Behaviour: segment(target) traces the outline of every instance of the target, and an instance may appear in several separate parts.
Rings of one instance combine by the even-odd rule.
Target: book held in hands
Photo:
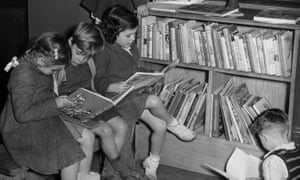
[[[114,96],[109,98],[101,95],[101,94],[82,88],[77,89],[75,92],[71,93],[68,97],[73,102],[73,106],[63,108],[61,113],[61,117],[66,120],[76,123],[84,127],[88,128],[92,128],[99,125],[99,121],[95,117],[116,105],[126,97],[130,93],[135,90],[145,87],[150,86],[154,84],[164,76],[164,72],[171,66],[167,66],[163,71],[156,73],[141,72],[137,72],[131,76],[125,81],[130,87],[125,91],[120,93],[116,93]]]
[[[269,23],[276,24],[297,24],[298,21],[299,23],[300,17],[300,12],[296,11],[289,10],[273,9],[265,9],[261,11],[258,14],[254,15],[253,20],[259,22]]]
[[[116,96],[111,99],[101,95],[95,92],[82,88],[77,89],[77,90],[68,96],[68,97],[73,103],[73,105],[62,109],[61,116],[64,120],[70,121],[78,124],[82,126],[87,128],[91,128],[96,127],[99,123],[99,119],[98,121],[95,117],[116,105],[118,103],[125,97],[133,90],[133,87],[129,88],[129,89],[122,93],[117,94]]]
[[[226,166],[226,171],[216,168],[208,164],[203,164],[203,166],[219,174],[228,179],[233,180],[244,180],[253,178],[254,179],[259,179],[261,178],[260,167],[262,160],[255,156],[254,155],[248,154],[239,148],[236,147],[231,155],[227,161]]]

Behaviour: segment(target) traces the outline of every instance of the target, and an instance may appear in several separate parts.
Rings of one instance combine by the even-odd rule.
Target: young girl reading
[[[134,43],[138,24],[138,20],[135,14],[124,7],[119,5],[116,5],[107,10],[103,15],[102,22],[100,26],[106,40],[106,45],[103,51],[100,52],[95,55],[95,60],[97,72],[95,79],[95,84],[97,91],[107,96],[124,91],[128,88],[124,81],[135,72],[143,70],[138,67],[139,54],[137,48]],[[166,131],[167,129],[182,140],[187,141],[192,141],[195,137],[195,133],[182,125],[179,124],[177,119],[176,119],[169,114],[159,98],[155,95],[154,95],[140,91],[135,91],[118,104],[117,108],[123,117],[130,116],[132,118],[123,118],[129,121],[140,119],[150,126],[153,131],[151,138],[151,148],[150,156],[145,159],[143,163],[146,175],[151,179],[156,179],[156,171],[159,164],[160,154],[165,138]],[[127,122],[130,124],[136,123],[135,122]]]
[[[71,102],[64,96],[57,97],[53,92],[53,82],[52,75],[63,68],[68,63],[69,55],[68,47],[64,38],[55,33],[50,32],[43,34],[36,39],[30,47],[19,60],[13,59],[6,68],[7,72],[13,66],[17,66],[12,70],[8,84],[8,98],[1,114],[0,129],[4,144],[15,162],[24,167],[26,167],[35,172],[46,175],[51,174],[55,174],[61,171],[61,180],[76,180],[79,163],[85,156],[77,142],[72,136],[59,117],[59,108],[71,105]]]
[[[103,49],[104,39],[100,30],[95,24],[81,22],[73,28],[72,28],[68,37],[68,42],[71,52],[71,60],[69,65],[61,73],[59,82],[59,94],[69,94],[79,88],[84,88],[95,91],[93,78],[95,73],[95,66],[93,58],[92,58],[95,53]],[[124,143],[128,128],[126,122],[122,119],[117,111],[113,108],[112,108],[95,117],[102,123],[98,126],[90,129],[86,129],[76,124],[65,122],[69,129],[72,129],[73,135],[76,137],[80,136],[82,131],[89,131],[99,136],[101,141],[101,146],[111,165],[116,172],[124,179],[132,175],[126,165],[119,156],[122,147]],[[86,167],[90,167],[94,149],[94,145],[92,144],[89,146],[84,145],[90,161],[88,162]],[[83,175],[81,179],[85,179]]]

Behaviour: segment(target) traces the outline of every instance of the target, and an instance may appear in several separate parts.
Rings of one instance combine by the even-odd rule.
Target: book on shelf
[[[167,0],[165,1],[160,1],[148,2],[147,4],[147,8],[151,10],[167,12],[176,12],[177,9],[184,6],[192,4],[192,2],[190,1]]]
[[[297,11],[290,10],[274,9],[263,9],[265,10],[261,10],[260,12],[253,16],[253,20],[259,22],[277,24],[296,24],[299,22],[300,18],[300,13]]]
[[[202,3],[200,4],[193,4],[184,6],[177,9],[177,12],[190,13],[194,14],[198,14],[208,16],[213,16],[224,17],[239,12],[239,8],[232,8],[223,6],[215,5],[207,3]]]
[[[98,125],[100,123],[99,122],[95,117],[99,115],[105,111],[111,108],[117,104],[133,90],[133,86],[132,88],[130,88],[124,92],[119,94],[112,99],[105,97],[98,93],[82,88],[80,88],[75,91],[68,96],[68,100],[69,99],[73,102],[73,106],[63,108],[60,114],[63,119],[66,120],[76,123],[84,127],[88,128],[92,128]]]
[[[271,107],[271,106],[265,98],[251,94],[246,84],[246,83],[235,84],[234,78],[230,78],[226,83],[213,91],[212,97],[212,109],[211,113],[212,117],[211,122],[208,122],[206,129],[208,135],[215,137],[223,137],[229,141],[235,141],[246,144],[250,144],[257,145],[257,141],[252,133],[248,127],[259,113],[255,110],[254,105],[255,103],[258,110],[259,108],[261,112]]]
[[[153,56],[143,55],[141,56],[151,58],[167,61],[173,61],[180,60],[181,63],[190,64],[197,64],[201,66],[218,67],[218,68],[229,69],[247,72],[251,72],[276,76],[287,77],[291,76],[292,58],[293,33],[289,30],[282,30],[255,28],[246,28],[233,24],[209,23],[190,20],[166,18],[164,21],[163,18],[158,18],[158,20],[152,24],[153,30],[151,38],[143,42],[153,42],[147,45],[151,50]],[[144,26],[148,26],[146,22]],[[162,28],[163,30],[158,30]]]
[[[241,149],[236,147],[233,152],[230,156],[226,163],[225,171],[217,168],[207,163],[203,164],[203,166],[212,171],[228,179],[233,180],[231,179],[241,180],[252,179],[250,178],[256,179],[260,179],[261,177],[260,171],[260,167],[262,160],[255,156],[247,153],[242,150]]]

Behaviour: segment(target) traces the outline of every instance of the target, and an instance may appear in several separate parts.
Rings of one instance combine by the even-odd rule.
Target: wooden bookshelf
[[[246,8],[242,7],[241,11],[245,13],[245,17],[237,17],[233,18],[227,17],[210,17],[198,15],[156,11],[150,11],[150,15],[160,18],[170,18],[186,20],[193,20],[206,23],[213,22],[224,24],[233,24],[244,29],[251,28],[267,29],[276,31],[283,30],[292,32],[292,57],[291,72],[290,76],[282,76],[242,71],[202,65],[181,63],[167,74],[165,81],[168,82],[180,77],[193,77],[197,79],[208,83],[206,106],[205,123],[212,119],[212,103],[209,97],[218,87],[222,85],[230,78],[234,78],[234,84],[246,83],[251,93],[266,98],[270,103],[274,107],[282,109],[289,114],[289,122],[291,129],[291,138],[298,143],[300,142],[300,113],[298,109],[300,102],[300,97],[297,93],[300,87],[299,78],[300,68],[298,68],[300,60],[299,54],[300,30],[300,25],[279,25],[254,22],[251,17],[259,11],[259,9]],[[262,157],[264,151],[258,146],[228,141],[224,139],[211,137],[207,131],[209,130],[205,129],[205,134],[199,133],[196,140],[192,142],[182,142],[172,135],[168,133],[162,154],[162,164],[169,165],[185,169],[208,174],[213,174],[200,165],[204,163],[208,163],[223,170],[227,159],[233,151],[234,147],[238,147],[249,153]],[[136,154],[137,158],[142,159],[146,157],[149,147],[149,141],[144,141],[149,138],[150,130],[142,123],[137,125],[136,136]],[[157,70],[162,68],[171,62],[171,60],[162,60],[153,58],[141,57],[141,65],[149,69]]]

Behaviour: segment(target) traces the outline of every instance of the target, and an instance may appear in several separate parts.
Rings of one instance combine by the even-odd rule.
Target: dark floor
[[[223,178],[219,177],[210,176],[193,172],[168,166],[162,165],[160,165],[158,171],[158,180],[224,180]]]

